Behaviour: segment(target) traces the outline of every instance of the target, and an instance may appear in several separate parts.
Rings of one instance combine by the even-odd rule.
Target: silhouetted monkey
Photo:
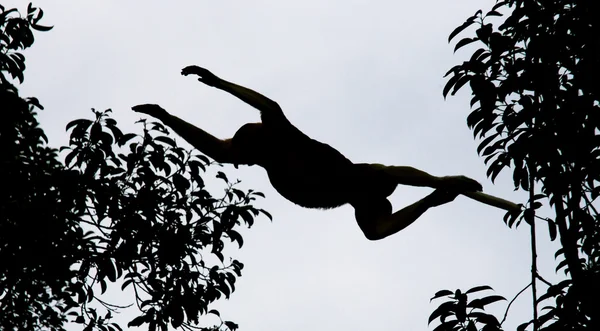
[[[386,166],[379,164],[354,164],[334,148],[310,138],[290,123],[277,103],[254,91],[219,78],[206,69],[196,66],[188,66],[182,70],[182,75],[198,75],[199,81],[230,93],[260,111],[262,123],[251,123],[243,125],[231,139],[221,140],[193,125],[169,113],[157,105],[148,104],[133,106],[133,110],[157,118],[200,151],[220,163],[259,165],[265,169],[273,186],[283,197],[303,207],[329,209],[350,203],[354,208],[357,222],[366,237],[371,240],[378,240],[404,229],[430,208],[452,201],[459,193],[506,210],[518,207],[513,203],[481,193],[482,186],[475,180],[462,176],[437,177],[409,166]],[[431,187],[437,189],[424,198],[394,213],[387,198],[395,189],[398,184]]]

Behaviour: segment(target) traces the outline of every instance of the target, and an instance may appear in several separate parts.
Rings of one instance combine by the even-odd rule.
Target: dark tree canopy
[[[471,104],[474,108],[466,122],[481,141],[478,151],[488,165],[488,175],[493,181],[504,168],[512,168],[515,187],[530,193],[521,213],[508,213],[505,218],[508,226],[518,226],[523,220],[530,226],[532,237],[532,277],[530,285],[535,302],[533,319],[521,325],[518,330],[600,330],[600,318],[597,301],[600,296],[600,221],[595,201],[600,193],[600,86],[597,82],[600,72],[600,22],[597,18],[597,4],[593,1],[556,0],[540,1],[499,1],[486,15],[480,10],[450,34],[451,40],[473,25],[476,35],[458,40],[455,49],[476,45],[469,60],[452,68],[448,73],[449,78],[443,93],[455,93],[469,82],[473,96]],[[495,317],[483,312],[484,306],[498,300],[496,296],[468,300],[470,294],[490,287],[478,287],[466,292],[441,291],[434,296],[451,298],[433,313],[430,320],[440,319],[439,329],[470,330],[501,330],[501,324]],[[565,280],[557,284],[547,283],[536,269],[535,225],[548,229],[551,240],[559,239],[561,247],[556,253],[558,271],[564,271]],[[545,204],[554,215],[538,210]]]
[[[17,10],[0,7],[0,112],[0,144],[2,151],[0,162],[0,298],[0,330],[62,330],[67,321],[83,324],[85,330],[120,330],[121,326],[111,322],[111,314],[122,306],[133,304],[139,308],[139,315],[128,326],[146,325],[150,330],[165,330],[167,325],[189,327],[197,324],[201,315],[211,312],[220,315],[208,306],[217,299],[230,296],[243,267],[241,262],[224,256],[223,249],[227,243],[234,242],[241,247],[244,241],[237,230],[242,226],[251,226],[256,216],[268,213],[252,205],[261,192],[239,190],[220,170],[216,174],[224,183],[224,196],[215,198],[206,188],[203,179],[211,162],[201,154],[178,147],[162,124],[141,121],[141,133],[123,133],[108,111],[93,111],[95,118],[74,120],[67,125],[71,144],[60,149],[63,157],[59,157],[59,151],[50,147],[42,129],[36,119],[37,111],[43,109],[35,98],[21,98],[13,80],[23,81],[26,58],[19,52],[33,44],[33,30],[45,31],[51,28],[37,24],[43,15],[42,10],[29,5],[26,16],[21,16]],[[130,302],[105,302],[101,297],[110,285],[122,289],[134,289]],[[237,324],[224,320],[217,328],[236,330]]]

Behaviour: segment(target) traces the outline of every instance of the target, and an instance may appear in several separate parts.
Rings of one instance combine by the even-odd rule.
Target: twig
[[[100,303],[106,308],[111,311],[116,312],[118,311],[115,309],[125,309],[130,307],[134,304],[133,303],[125,306],[122,306],[109,303],[102,300],[96,296],[94,296],[94,299],[98,301]]]
[[[531,286],[531,283],[529,283],[529,284],[516,294],[514,298],[510,301],[506,309],[505,313],[501,322],[500,323],[501,326],[505,321],[507,317],[508,313],[509,310],[514,301],[526,290]]]
[[[539,331],[537,304],[537,289],[536,282],[538,278],[537,269],[537,256],[536,239],[535,222],[535,218],[536,217],[531,217],[530,221],[531,233],[531,254],[532,258],[531,273],[532,301],[533,305],[533,331]],[[533,209],[534,195],[534,175],[535,167],[529,166],[529,207],[534,216],[535,216],[535,209]]]
[[[537,277],[538,279],[548,286],[553,286],[553,284],[544,279],[541,275],[540,276],[538,272]]]

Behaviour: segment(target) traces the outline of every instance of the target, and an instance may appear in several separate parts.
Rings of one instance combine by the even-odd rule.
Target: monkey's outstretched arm
[[[252,106],[260,111],[263,122],[268,121],[276,120],[280,121],[283,120],[287,121],[279,105],[274,101],[255,91],[220,78],[215,75],[208,70],[197,66],[188,66],[182,70],[182,75],[186,76],[192,74],[199,76],[198,80],[206,84],[230,93],[246,103]]]
[[[170,114],[159,106],[154,104],[143,104],[132,107],[133,111],[149,115],[159,120],[169,127],[189,143],[201,152],[220,163],[246,164],[243,161],[238,159],[234,149],[232,147],[230,140],[222,140],[215,137],[201,129],[177,117]]]

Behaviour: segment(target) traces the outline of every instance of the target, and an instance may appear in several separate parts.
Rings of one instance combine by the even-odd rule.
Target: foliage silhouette
[[[230,296],[243,267],[243,263],[225,256],[223,250],[227,242],[235,242],[240,248],[244,242],[238,230],[242,226],[252,226],[256,217],[267,212],[253,206],[255,199],[264,196],[259,192],[239,190],[221,171],[215,175],[224,182],[224,197],[214,198],[204,185],[205,171],[211,163],[202,155],[179,147],[161,124],[141,121],[142,133],[122,133],[109,111],[94,111],[95,118],[69,122],[70,145],[62,148],[65,163],[60,160],[58,151],[47,146],[47,140],[36,118],[36,109],[43,109],[36,98],[21,98],[16,87],[7,75],[22,82],[26,59],[19,51],[31,46],[34,40],[32,29],[43,31],[51,29],[38,24],[44,12],[29,4],[26,17],[21,17],[16,9],[6,10],[0,6],[0,99],[3,119],[0,123],[0,144],[3,148],[0,170],[3,185],[0,194],[0,330],[62,330],[66,322],[73,321],[82,325],[85,330],[121,330],[121,326],[111,321],[113,313],[124,307],[103,301],[102,294],[111,286],[127,290],[140,313],[128,326],[147,325],[149,330],[166,330],[167,324],[189,328],[198,324],[201,315],[211,313],[220,318],[219,312],[208,308],[218,298]],[[205,330],[237,329],[237,324],[223,320],[222,324]]]
[[[463,294],[459,289],[454,292],[447,290],[438,291],[431,300],[445,297],[451,300],[443,303],[429,316],[429,324],[436,319],[440,318],[440,324],[433,330],[451,330],[455,328],[469,330],[477,330],[479,326],[484,331],[500,330],[501,324],[495,316],[485,313],[484,308],[488,305],[505,299],[504,297],[496,295],[491,295],[473,299],[469,301],[469,295],[477,292],[491,290],[493,289],[488,286],[479,286],[470,289]]]
[[[471,26],[476,26],[475,36],[457,41],[455,51],[467,45],[479,45],[469,60],[452,68],[447,74],[449,78],[443,92],[444,96],[455,93],[469,82],[473,96],[470,106],[476,106],[466,120],[474,135],[482,140],[477,150],[488,165],[488,175],[493,181],[504,168],[512,167],[515,188],[529,192],[529,199],[521,213],[507,213],[504,219],[508,226],[518,226],[523,220],[529,225],[532,235],[532,276],[533,318],[517,328],[522,331],[529,327],[535,330],[600,330],[597,301],[600,296],[600,219],[593,203],[600,193],[600,141],[598,133],[600,128],[600,90],[596,80],[600,73],[600,41],[597,37],[600,30],[592,1],[526,1],[499,1],[485,16],[480,9],[450,34],[449,41]],[[547,225],[551,240],[559,238],[561,247],[557,253],[557,270],[564,270],[567,279],[557,284],[548,284],[538,273],[536,266],[535,224]],[[476,330],[475,325],[469,323],[452,325],[453,330]],[[556,216],[552,217],[540,216],[539,207],[549,206]],[[546,293],[538,296],[538,283],[547,285]],[[492,23],[505,13],[507,18],[497,27]],[[449,325],[440,317],[440,330],[447,330]],[[458,291],[450,302],[463,299]],[[497,329],[486,324],[481,330]],[[545,304],[541,312],[537,304]],[[477,316],[474,322],[483,322]]]

